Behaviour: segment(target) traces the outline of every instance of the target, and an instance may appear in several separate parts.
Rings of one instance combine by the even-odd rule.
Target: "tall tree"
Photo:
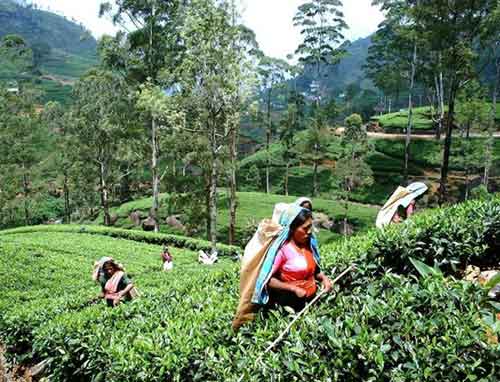
[[[475,47],[484,23],[491,11],[491,0],[461,1],[437,0],[431,2],[421,0],[414,5],[412,14],[415,21],[415,30],[433,44],[432,50],[441,53],[442,63],[448,83],[448,114],[441,172],[440,187],[440,203],[444,203],[447,198],[448,191],[447,189],[450,157],[452,143],[452,134],[455,123],[455,112],[456,98],[459,91],[476,74],[475,65],[478,59]]]
[[[10,173],[18,186],[14,187],[14,194],[21,194],[24,213],[24,221],[27,226],[31,223],[32,185],[32,174],[39,160],[39,148],[43,139],[40,119],[34,108],[39,97],[37,92],[30,88],[28,84],[17,87],[15,92],[11,92],[0,86],[0,153],[2,173]],[[28,68],[31,64],[32,53],[22,37],[15,35],[6,35],[0,41],[0,57],[5,64],[12,65],[21,72]]]
[[[115,5],[108,2],[101,5],[100,15],[108,14],[112,16],[113,21],[126,29],[133,28],[127,35],[124,49],[123,35],[118,34],[112,44],[107,46],[104,50],[105,62],[125,72],[128,78],[140,84],[149,83],[149,87],[161,86],[168,89],[178,80],[172,75],[182,59],[183,44],[180,44],[179,28],[182,24],[183,16],[185,9],[185,2],[180,0],[163,1],[159,0],[115,0]],[[153,193],[152,217],[155,223],[155,231],[159,231],[159,223],[158,216],[160,185],[159,148],[160,131],[157,120],[150,114],[147,120],[150,134],[151,166]]]
[[[128,86],[122,78],[111,72],[94,69],[81,78],[74,88],[75,100],[75,113],[76,123],[73,134],[77,140],[80,159],[85,162],[94,164],[98,180],[101,205],[104,215],[104,225],[112,225],[109,210],[111,183],[113,175],[117,170],[115,165],[119,148],[127,136],[127,129],[131,110],[133,110],[133,99],[130,95]]]
[[[20,187],[16,187],[16,193],[22,195],[22,201],[24,212],[24,220],[26,225],[31,224],[32,186],[32,174],[40,159],[40,148],[43,138],[40,119],[35,109],[35,104],[38,97],[37,93],[27,88],[21,89],[19,93],[15,94],[10,93],[0,87],[0,153],[2,172],[11,172]]]
[[[344,234],[348,234],[348,221],[349,199],[350,195],[355,189],[373,184],[373,175],[370,166],[366,163],[366,159],[371,150],[366,129],[363,125],[362,117],[358,114],[354,114],[345,119],[345,129],[341,139],[341,147],[340,154],[335,167],[334,174],[334,181],[337,189],[336,193],[344,203]]]
[[[497,100],[500,82],[500,3],[497,1],[491,1],[488,17],[484,21],[483,28],[481,32],[481,46],[489,52],[488,57],[494,69],[494,79],[491,85],[491,93],[492,105],[488,125],[488,135],[486,147],[485,167],[484,170],[483,183],[488,190],[491,167],[492,165],[494,135],[496,120]]]
[[[319,176],[318,178],[320,165],[327,159],[329,159],[331,152],[331,145],[334,139],[333,135],[328,128],[326,123],[327,117],[324,109],[318,110],[314,107],[313,114],[307,121],[307,129],[302,139],[304,139],[298,143],[301,148],[302,159],[312,164],[313,174],[312,195],[313,197],[318,195],[320,191]]]
[[[341,45],[344,40],[343,31],[348,28],[344,20],[344,16],[341,10],[342,6],[342,0],[311,0],[299,6],[298,10],[294,18],[294,25],[300,28],[300,32],[303,37],[303,41],[297,48],[296,53],[303,64],[312,66],[314,68],[319,88],[316,100],[317,105],[319,105],[322,91],[322,83],[321,79],[323,68],[327,68],[338,63],[341,58],[345,55],[345,46]]]
[[[465,168],[465,200],[469,199],[471,182],[471,176],[485,164],[488,154],[481,150],[480,151],[478,146],[473,144],[471,137],[471,130],[479,131],[484,130],[484,126],[488,124],[488,106],[486,102],[485,91],[477,82],[472,81],[463,88],[458,97],[458,104],[456,114],[456,119],[461,131],[462,139],[458,142],[457,147],[458,155],[456,159],[461,167]]]
[[[410,157],[411,134],[413,123],[413,94],[414,90],[417,65],[419,38],[415,28],[415,21],[412,13],[415,5],[418,5],[419,0],[406,1],[402,0],[374,0],[372,5],[379,5],[385,13],[386,19],[379,27],[378,37],[385,45],[375,45],[376,50],[372,50],[372,54],[381,54],[383,59],[397,55],[395,62],[399,63],[399,68],[408,71],[408,117],[406,131],[403,175],[405,184],[408,183],[408,172]],[[375,79],[380,71],[384,73],[386,69],[380,66],[380,60],[376,59],[372,63],[371,70],[375,72]],[[392,50],[392,53],[387,54],[387,50]]]
[[[75,154],[78,150],[75,144],[75,140],[71,132],[73,126],[75,122],[71,108],[67,110],[60,104],[56,102],[49,102],[45,107],[42,116],[49,128],[55,136],[56,158],[58,169],[62,174],[63,179],[62,184],[63,188],[64,208],[64,222],[67,224],[71,223],[71,214],[72,210],[70,192],[70,183],[72,171],[78,159]]]
[[[271,160],[270,147],[271,141],[276,129],[273,120],[273,99],[277,99],[277,90],[284,87],[288,66],[284,60],[263,56],[262,55],[258,68],[259,76],[261,80],[262,92],[264,92],[265,106],[266,141],[266,193],[269,194],[271,186],[270,181],[270,172]]]
[[[185,25],[182,31],[182,37],[186,51],[184,60],[180,70],[182,74],[182,87],[187,96],[187,100],[192,111],[192,129],[201,133],[205,136],[209,144],[210,157],[209,192],[208,198],[209,208],[209,239],[212,245],[212,253],[216,252],[217,232],[217,182],[220,171],[221,157],[227,147],[233,121],[235,110],[229,103],[238,91],[238,87],[241,82],[241,52],[234,48],[234,41],[238,39],[239,29],[232,24],[231,4],[225,1],[217,3],[213,0],[193,0],[186,16]]]

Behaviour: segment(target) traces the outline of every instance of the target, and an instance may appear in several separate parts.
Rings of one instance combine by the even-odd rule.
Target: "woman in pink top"
[[[289,306],[297,311],[302,310],[307,302],[314,298],[317,291],[316,281],[320,281],[327,292],[331,289],[331,282],[327,276],[323,274],[315,260],[311,246],[312,229],[313,225],[312,214],[310,210],[303,209],[295,219],[290,227],[290,235],[288,241],[280,248],[274,261],[272,272],[272,276],[267,285],[269,289],[270,299],[270,305],[274,306],[276,305]]]

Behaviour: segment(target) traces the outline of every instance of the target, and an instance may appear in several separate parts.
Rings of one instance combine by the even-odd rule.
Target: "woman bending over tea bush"
[[[134,286],[132,280],[126,275],[122,266],[109,257],[104,257],[95,265],[93,279],[101,285],[102,291],[100,297],[105,299],[108,306],[111,307],[118,305],[122,301],[130,301],[134,292]]]

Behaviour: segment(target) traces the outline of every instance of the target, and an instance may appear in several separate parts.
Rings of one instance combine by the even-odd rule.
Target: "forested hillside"
[[[0,38],[10,35],[16,35],[22,37],[31,49],[32,55],[26,59],[30,61],[22,70],[19,66],[11,65],[1,58],[0,73],[0,81],[6,82],[19,81],[31,81],[43,92],[42,101],[56,100],[62,102],[68,102],[72,84],[90,68],[97,63],[97,42],[90,32],[74,20],[70,20],[50,12],[38,9],[31,5],[22,5],[10,0],[0,0]]]

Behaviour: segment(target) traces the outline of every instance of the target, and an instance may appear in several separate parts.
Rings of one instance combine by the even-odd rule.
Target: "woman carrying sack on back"
[[[331,290],[331,283],[328,277],[321,272],[319,251],[316,241],[312,239],[312,212],[296,204],[292,204],[281,214],[279,223],[281,227],[274,237],[268,239],[260,251],[247,262],[243,264],[240,275],[240,302],[233,323],[233,329],[237,330],[245,323],[253,319],[257,310],[261,307],[270,307],[278,305],[287,305],[299,311],[317,292],[316,281],[320,281],[326,290]]]
[[[100,297],[105,299],[108,306],[111,307],[117,306],[122,301],[130,301],[137,294],[132,281],[125,273],[123,267],[111,258],[107,257],[101,259],[95,266],[93,275],[93,279],[101,285],[102,292]]]
[[[278,305],[291,307],[297,312],[303,309],[306,303],[313,299],[317,291],[316,281],[320,282],[327,293],[331,288],[331,282],[328,277],[321,272],[319,265],[319,254],[316,245],[312,243],[312,235],[313,227],[312,212],[308,209],[302,209],[290,225],[288,237],[286,241],[278,251],[274,261],[267,287],[269,294],[269,300],[267,305],[272,307]]]

